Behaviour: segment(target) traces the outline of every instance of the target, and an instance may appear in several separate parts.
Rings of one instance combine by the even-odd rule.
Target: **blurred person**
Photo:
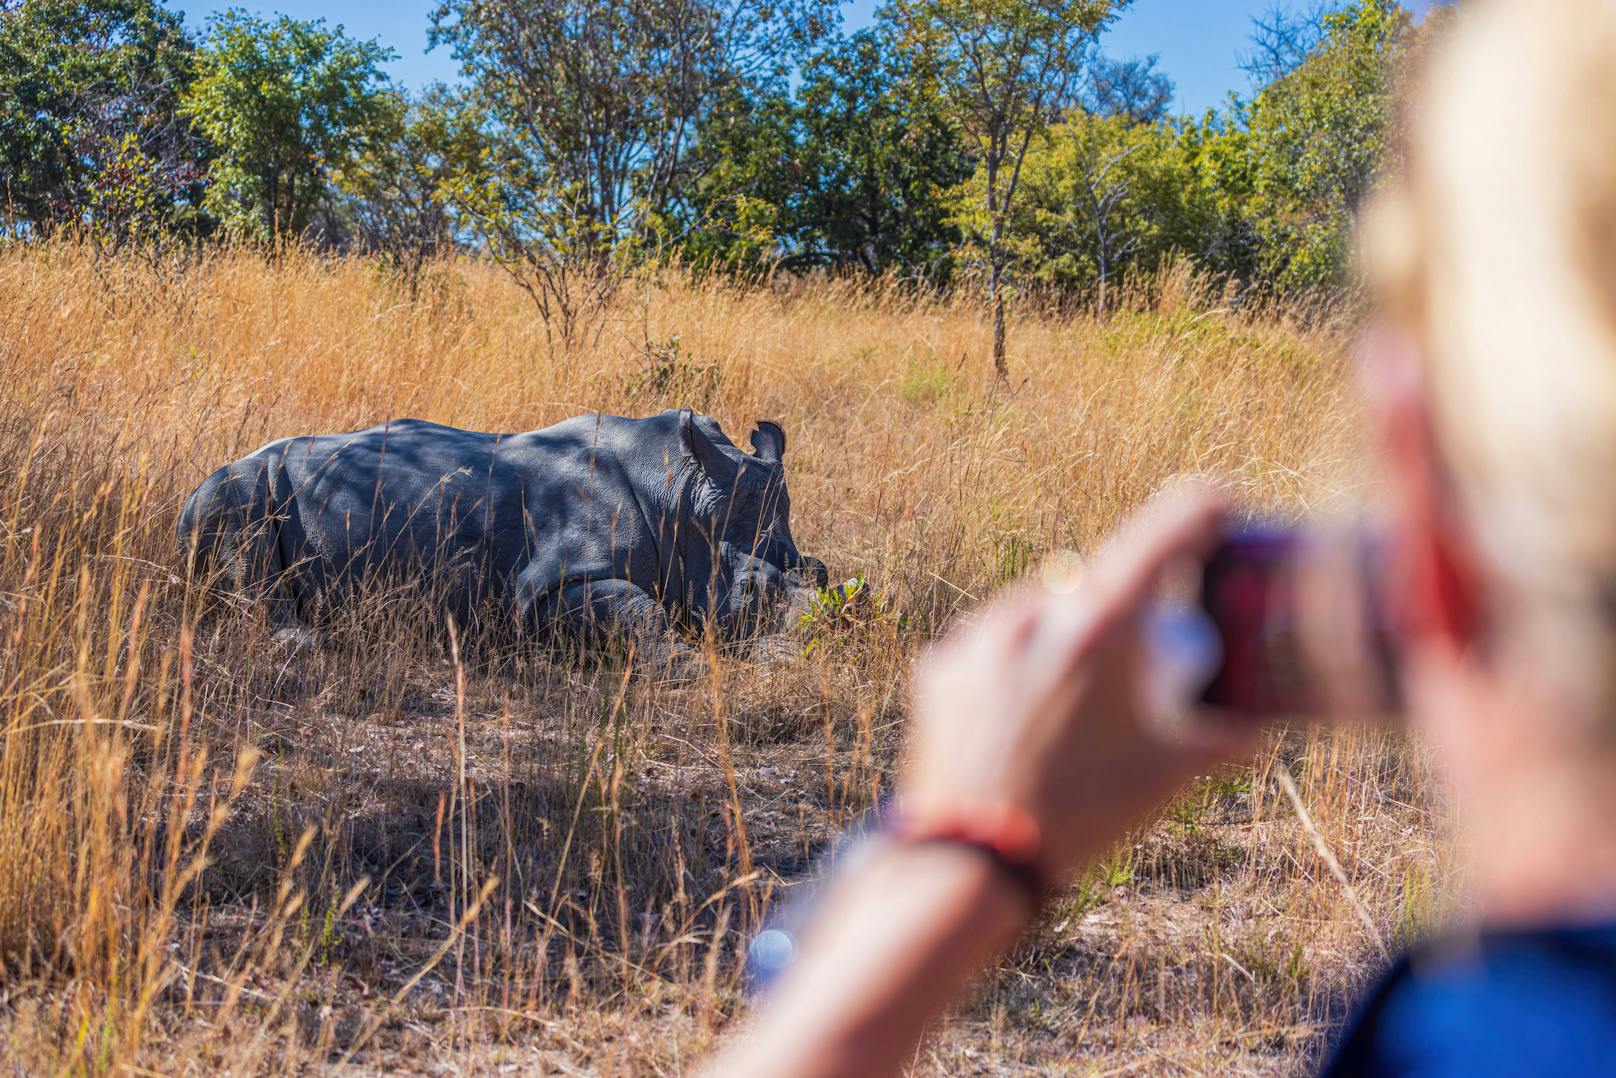
[[[1402,170],[1366,217],[1366,263],[1379,314],[1362,347],[1366,409],[1381,450],[1392,566],[1383,591],[1393,616],[1408,723],[1433,746],[1456,815],[1473,925],[1400,961],[1371,992],[1332,1049],[1327,1074],[1565,1074],[1616,1070],[1616,86],[1616,2],[1609,0],[1478,1],[1465,7],[1427,67],[1410,112]],[[1220,534],[1222,507],[1213,493],[1171,494],[1145,510],[1094,562],[1075,595],[1024,584],[934,649],[917,669],[911,738],[896,787],[902,822],[828,886],[796,960],[710,1073],[728,1075],[880,1075],[900,1072],[930,1024],[1034,918],[1047,887],[1101,854],[1198,772],[1254,751],[1250,736],[1207,722],[1168,738],[1147,715],[1141,628],[1164,572],[1205,554]]]

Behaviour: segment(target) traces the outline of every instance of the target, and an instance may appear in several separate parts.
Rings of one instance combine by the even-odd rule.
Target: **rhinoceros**
[[[623,635],[645,656],[668,658],[680,650],[679,629],[735,642],[775,631],[788,608],[826,583],[825,565],[800,553],[791,535],[782,428],[763,420],[751,434],[752,454],[737,448],[712,418],[684,409],[639,419],[589,413],[525,434],[485,434],[416,419],[401,419],[351,433],[284,438],[216,471],[191,494],[179,518],[179,542],[195,566],[215,566],[227,587],[260,594],[280,619],[296,624],[353,596],[365,585],[428,584],[461,624],[492,609],[529,632],[598,641],[603,630]]]

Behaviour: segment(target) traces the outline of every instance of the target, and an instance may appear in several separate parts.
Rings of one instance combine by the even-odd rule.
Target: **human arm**
[[[1144,711],[1141,630],[1160,577],[1171,565],[1203,554],[1218,534],[1219,502],[1208,493],[1179,494],[1150,507],[1101,553],[1074,595],[1023,585],[930,652],[917,671],[912,736],[897,787],[902,814],[923,821],[1010,808],[1034,821],[1041,836],[1039,870],[1052,880],[1100,854],[1199,771],[1245,748],[1245,738],[1165,738]],[[816,1076],[895,1074],[915,1049],[930,1022],[958,997],[973,975],[1018,935],[1031,918],[1030,904],[1007,874],[982,852],[955,844],[879,844],[867,859],[834,882],[802,942],[803,954],[769,999],[752,1027],[715,1066],[715,1074]]]

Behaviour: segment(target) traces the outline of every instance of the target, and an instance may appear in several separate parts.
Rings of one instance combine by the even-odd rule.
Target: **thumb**
[[[1202,559],[1215,545],[1226,514],[1226,500],[1219,490],[1202,479],[1181,480],[1133,515],[1105,546],[1095,560],[1093,570],[1097,593],[1109,604],[1126,608],[1140,606],[1150,598],[1167,569],[1187,559]]]

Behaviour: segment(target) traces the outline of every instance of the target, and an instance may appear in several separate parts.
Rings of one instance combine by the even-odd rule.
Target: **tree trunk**
[[[989,284],[989,297],[993,320],[993,357],[995,372],[1000,381],[1008,379],[1008,369],[1005,351],[1006,328],[1002,279],[1005,261],[1002,249],[1003,219],[996,216],[992,230],[989,254],[990,269]]]
[[[1107,215],[1101,202],[1096,199],[1096,219],[1097,257],[1099,276],[1099,285],[1097,297],[1097,320],[1102,321],[1106,318],[1108,274],[1110,259],[1110,248]]]
[[[991,223],[988,248],[989,264],[989,299],[993,320],[993,358],[996,375],[1001,382],[1008,379],[1008,371],[1005,350],[1005,321],[1002,282],[1005,259],[1003,254],[1004,216],[1006,207],[1000,201],[998,187],[998,154],[990,153],[986,162],[987,182],[987,202]]]
[[[996,375],[1001,380],[1008,380],[1008,371],[1005,349],[1006,332],[1004,302],[1001,283],[1002,267],[995,258],[990,270],[990,299],[993,317],[993,358]]]

